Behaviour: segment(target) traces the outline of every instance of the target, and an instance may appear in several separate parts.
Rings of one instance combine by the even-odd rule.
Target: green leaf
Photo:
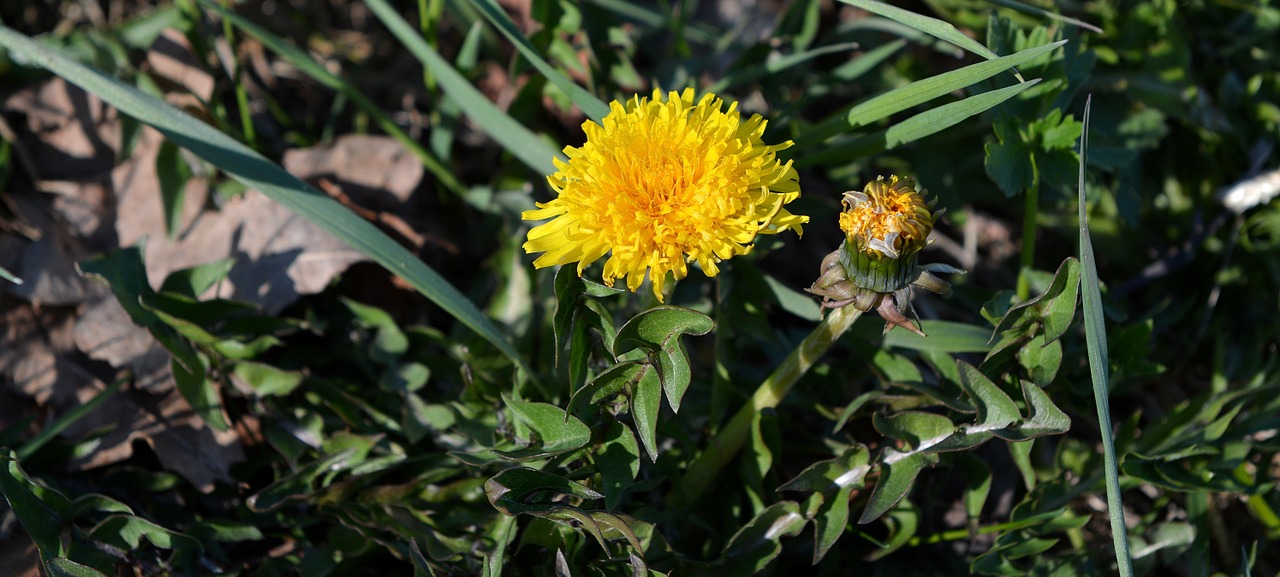
[[[773,504],[762,511],[736,533],[725,547],[718,565],[722,568],[721,573],[725,575],[749,575],[757,573],[769,564],[781,551],[780,539],[797,535],[807,523],[797,504],[791,501],[782,501]]]
[[[47,561],[64,554],[60,533],[61,533],[62,517],[37,495],[36,487],[20,466],[15,456],[11,451],[0,455],[0,491],[8,502],[10,508],[39,550],[42,559]]]
[[[405,49],[425,65],[448,96],[487,134],[510,153],[538,174],[547,175],[556,171],[552,158],[562,157],[550,146],[520,123],[496,107],[492,102],[473,86],[428,44],[416,30],[401,17],[398,10],[384,0],[366,0],[365,4],[391,32]]]
[[[1048,386],[1056,376],[1062,361],[1062,346],[1060,340],[1053,340],[1046,343],[1046,335],[1042,334],[1036,336],[1017,350],[1017,357],[1020,365],[1025,369],[1033,382],[1040,387]]]
[[[662,394],[662,388],[658,373],[652,366],[647,366],[641,375],[639,380],[635,385],[631,401],[631,409],[638,435],[646,451],[653,462],[657,462],[658,454],[656,435],[656,430]]]
[[[639,448],[636,438],[629,428],[614,420],[605,431],[601,447],[595,454],[595,463],[601,474],[601,488],[605,496],[605,509],[611,511],[616,509],[625,495],[627,489],[637,477],[640,469]]]
[[[970,453],[961,453],[956,458],[958,468],[965,474],[966,482],[962,497],[966,513],[971,522],[975,523],[979,520],[991,489],[993,477],[990,467],[981,459]]]
[[[23,283],[22,279],[16,276],[9,271],[3,267],[0,267],[0,278],[1,278],[16,285],[22,285]]]
[[[874,0],[840,0],[840,1],[898,22],[981,56],[989,60],[997,59],[997,55],[978,42],[961,32],[951,24],[941,20],[912,12],[884,3]]]
[[[969,363],[958,361],[958,365],[962,376],[962,384],[977,407],[977,423],[982,429],[989,430],[1000,429],[1016,422],[1021,418],[1017,405],[994,383]]]
[[[167,529],[143,518],[130,515],[114,515],[104,520],[91,530],[89,537],[98,542],[125,550],[136,550],[144,539],[159,548],[192,551],[197,551],[202,549],[199,543],[190,537]]]
[[[313,483],[321,476],[348,468],[352,459],[356,454],[356,450],[347,450],[312,462],[299,468],[293,473],[276,481],[247,499],[246,503],[250,510],[260,512],[273,510],[291,499],[299,499],[310,495],[314,492]]]
[[[992,347],[989,343],[990,335],[988,331],[976,325],[946,321],[930,320],[922,320],[921,325],[928,338],[906,331],[890,331],[887,335],[883,335],[883,347],[944,353],[987,352]],[[872,339],[881,332],[883,323],[867,322],[855,326],[855,334]]]
[[[260,191],[403,278],[433,302],[500,350],[529,375],[534,374],[504,335],[461,293],[415,256],[373,225],[245,146],[210,126],[179,111],[160,100],[77,62],[6,27],[0,25],[0,45],[96,95],[125,114],[135,117],[160,131],[169,139],[209,162],[247,186]],[[547,148],[538,140],[521,144],[544,160],[539,165],[550,168],[550,156],[540,156]],[[371,0],[370,4],[381,15],[390,9],[384,2]],[[493,106],[477,94],[471,100]],[[516,130],[528,132],[513,122]],[[419,36],[417,45],[426,47]],[[450,69],[455,80],[462,80]]]
[[[261,396],[282,396],[291,393],[303,381],[303,373],[296,371],[286,371],[267,364],[254,362],[240,362],[235,365],[233,373],[238,379],[252,387]]]
[[[572,394],[566,411],[570,413],[574,412],[585,403],[594,404],[630,389],[648,373],[653,371],[651,366],[635,361],[627,361],[613,366],[603,372]]]
[[[795,478],[779,487],[778,491],[799,491],[828,492],[845,487],[861,488],[869,469],[870,453],[866,447],[859,444],[845,449],[840,456],[828,460],[820,461],[809,466]]]
[[[917,81],[862,102],[849,111],[847,118],[850,127],[864,126],[933,99],[972,85],[1013,67],[1041,56],[1065,44],[1065,40],[1017,52],[1012,55],[997,58]]]
[[[883,417],[878,414],[873,415],[873,422],[877,431],[884,435],[904,441],[912,451],[922,451],[941,443],[957,429],[948,417],[936,414],[914,411],[907,411],[888,417]]]
[[[609,106],[580,86],[574,83],[546,62],[523,35],[501,7],[493,0],[469,0],[472,5],[519,50],[520,54],[526,58],[546,79],[568,95],[571,100],[591,119],[600,123],[610,110]]]
[[[638,314],[621,327],[614,342],[615,351],[624,352],[638,348],[656,352],[662,388],[674,412],[678,412],[681,401],[691,381],[691,372],[686,351],[680,339],[682,334],[703,335],[714,329],[714,322],[705,314],[687,308],[668,306],[658,306]]]
[[[1065,433],[1070,429],[1071,419],[1053,403],[1045,392],[1037,385],[1023,381],[1022,386],[1023,392],[1030,414],[1023,422],[1019,423],[1017,427],[1002,431],[996,431],[996,435],[1007,440],[1016,441],[1022,441],[1049,434],[1060,434]]]
[[[919,473],[927,466],[937,462],[937,454],[916,452],[902,453],[890,448],[885,450],[884,455],[881,459],[880,476],[864,510],[859,520],[859,524],[867,524],[879,518],[901,500],[910,489]]]
[[[889,534],[882,544],[880,548],[874,551],[867,557],[869,561],[878,561],[907,545],[915,535],[919,524],[920,512],[908,502],[903,506],[889,512],[884,519],[889,529]]]
[[[615,343],[615,350],[621,353],[638,348],[654,351],[667,348],[673,339],[678,339],[682,334],[704,335],[714,328],[714,323],[708,315],[686,308],[666,305],[652,308],[633,317],[620,328]]]
[[[95,569],[64,558],[55,558],[47,561],[44,566],[46,573],[51,577],[108,577],[107,575]]]
[[[1041,79],[1033,79],[1026,82],[972,96],[959,101],[939,106],[911,117],[892,126],[885,131],[885,140],[887,148],[892,149],[899,145],[915,141],[944,130],[968,118],[989,110],[1039,83]]]
[[[532,449],[543,456],[580,448],[590,441],[591,431],[583,422],[556,406],[547,403],[518,401],[504,395],[503,400],[517,421],[529,427],[541,441],[541,445]],[[500,454],[508,454],[503,451],[494,451]]]
[[[1133,577],[1133,571],[1129,549],[1121,499],[1117,457],[1115,452],[1109,405],[1107,341],[1095,258],[1090,238],[1085,200],[1086,184],[1086,161],[1091,98],[1086,101],[1083,124],[1083,134],[1080,140],[1080,157],[1078,190],[1079,256],[1082,277],[1080,283],[1083,305],[1083,314],[1090,371],[1104,454],[1104,475],[1114,550],[1122,577]]]
[[[180,229],[187,182],[191,177],[192,171],[176,145],[167,140],[162,142],[156,158],[155,165],[163,210],[166,231],[170,239],[176,238]]]
[[[225,258],[193,267],[172,272],[166,278],[159,292],[163,293],[168,292],[194,298],[198,297],[215,284],[225,279],[235,263],[235,258]]]
[[[503,470],[488,480],[484,486],[486,495],[493,506],[506,515],[512,515],[546,510],[545,504],[550,502],[548,497],[544,503],[528,503],[527,497],[545,490],[582,499],[602,499],[603,495],[581,484],[552,473],[521,467],[516,467]]]

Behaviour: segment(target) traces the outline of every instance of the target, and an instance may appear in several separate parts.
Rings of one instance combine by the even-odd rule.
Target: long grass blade
[[[228,22],[259,41],[267,48],[322,85],[343,94],[375,121],[381,129],[415,155],[440,183],[457,194],[465,193],[465,188],[439,159],[407,134],[382,110],[371,100],[349,82],[334,74],[303,51],[277,36],[211,0],[197,0],[203,7],[217,13]]]
[[[123,113],[156,128],[169,139],[216,166],[237,180],[262,193],[322,228],[408,282],[428,298],[512,359],[521,368],[532,376],[521,356],[503,334],[464,296],[436,272],[373,225],[241,143],[160,100],[97,70],[86,66],[5,26],[0,25],[0,45],[22,60],[42,67],[102,99]]]
[[[1099,34],[1103,33],[1102,29],[1096,26],[1078,19],[1066,16],[1040,7],[1027,4],[1014,0],[988,0],[990,3],[1034,15],[1071,24]]]
[[[1027,49],[1010,55],[979,63],[917,81],[867,100],[849,111],[848,120],[850,127],[867,125],[896,113],[941,96],[972,85],[1018,65],[1042,56],[1065,44],[1066,40]]]
[[[885,133],[886,146],[891,149],[899,145],[914,141],[944,130],[972,116],[979,114],[996,106],[1039,83],[1040,79],[1033,80],[969,97],[959,101],[946,104],[923,112],[890,127]]]
[[[566,93],[575,104],[589,117],[599,122],[609,113],[609,106],[592,94],[563,75],[542,58],[509,17],[497,4],[495,0],[470,0],[471,4],[477,8],[483,16],[507,38],[519,51],[547,80]]]
[[[1118,467],[1109,408],[1108,368],[1109,364],[1106,336],[1095,257],[1091,244],[1085,202],[1085,171],[1091,100],[1091,95],[1086,102],[1080,146],[1080,158],[1078,206],[1079,216],[1079,253],[1082,269],[1081,286],[1085,332],[1091,376],[1104,453],[1105,481],[1110,522],[1119,572],[1122,577],[1133,577],[1133,570],[1129,550],[1119,483]]]
[[[962,33],[951,24],[941,20],[919,14],[875,0],[839,0],[842,2],[890,19],[896,21],[990,60],[999,56],[975,40]]]
[[[535,134],[495,106],[447,62],[397,11],[384,0],[366,0],[366,4],[400,42],[431,71],[442,88],[476,124],[511,154],[536,172],[543,174],[550,174],[556,170],[551,160],[558,155],[557,151]]]

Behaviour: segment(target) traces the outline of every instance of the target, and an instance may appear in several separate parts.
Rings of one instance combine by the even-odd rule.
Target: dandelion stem
[[[762,410],[777,406],[794,385],[832,345],[863,314],[856,307],[848,306],[832,311],[773,372],[759,387],[746,405],[737,412],[727,425],[712,437],[706,449],[695,459],[668,498],[668,504],[687,506],[697,500],[742,447],[753,420]]]

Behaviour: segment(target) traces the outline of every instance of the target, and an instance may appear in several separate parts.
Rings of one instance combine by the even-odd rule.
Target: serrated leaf
[[[849,503],[852,491],[856,488],[852,485],[847,485],[826,496],[818,495],[823,500],[813,518],[815,529],[814,552],[811,564],[817,565],[835,543],[845,532],[849,515]]]
[[[958,364],[962,378],[962,384],[977,408],[977,426],[982,430],[993,430],[1006,427],[1020,419],[1021,415],[1014,401],[995,384],[977,369],[967,362],[959,361]]]
[[[688,308],[665,305],[652,308],[634,316],[621,327],[615,340],[615,350],[620,353],[639,348],[652,351],[668,348],[673,340],[685,334],[699,336],[710,332],[714,327],[714,322],[707,315]]]
[[[631,410],[638,435],[646,451],[653,462],[657,462],[658,454],[656,438],[656,430],[663,392],[661,382],[658,376],[658,372],[653,366],[644,365],[639,380],[635,385],[631,400]]]
[[[771,562],[781,551],[780,538],[797,535],[808,522],[800,512],[798,504],[791,501],[781,501],[770,506],[762,511],[736,533],[725,547],[719,564],[723,569],[724,575],[751,575],[761,570]]]
[[[547,403],[518,401],[504,395],[503,400],[516,419],[531,429],[542,440],[538,452],[548,455],[576,449],[586,445],[590,441],[591,431],[582,421],[558,407]],[[506,454],[502,451],[494,451],[500,454]]]
[[[881,547],[874,551],[867,557],[869,561],[877,561],[906,546],[915,535],[918,527],[920,514],[910,503],[904,503],[905,506],[890,511],[884,519],[889,529],[889,535],[882,543]]]
[[[44,566],[47,574],[51,577],[108,577],[107,575],[91,567],[77,563],[65,558],[55,558],[47,561]]]
[[[493,506],[506,515],[513,515],[538,511],[548,511],[549,496],[544,503],[526,503],[526,498],[536,492],[549,491],[583,499],[602,499],[603,495],[581,484],[552,473],[523,467],[516,467],[504,470],[487,480],[484,486],[486,495]]]
[[[1017,358],[1020,365],[1026,370],[1028,375],[1035,384],[1041,387],[1048,386],[1056,376],[1062,361],[1062,346],[1060,340],[1050,340],[1046,342],[1047,335],[1041,334],[1033,338],[1018,349]]]
[[[633,388],[646,373],[652,370],[651,366],[635,361],[626,361],[610,367],[572,394],[565,412],[572,413],[584,404],[595,404],[607,398]]]
[[[624,496],[627,489],[637,477],[640,469],[639,445],[631,430],[618,421],[613,421],[605,432],[602,445],[595,455],[595,463],[601,474],[601,489],[605,496],[605,509],[611,511],[616,508]]]
[[[820,461],[809,466],[796,477],[779,487],[778,491],[805,491],[826,492],[845,487],[862,488],[864,479],[869,469],[870,453],[866,447],[859,444],[845,449],[840,456],[828,460]]]
[[[895,505],[909,491],[920,472],[927,466],[937,462],[937,454],[915,452],[911,453],[902,453],[892,449],[886,449],[881,460],[879,479],[858,522],[862,524],[867,524],[879,518]]]
[[[995,432],[998,437],[1013,441],[1023,441],[1049,434],[1061,434],[1066,432],[1070,429],[1071,421],[1069,417],[1055,405],[1044,391],[1035,384],[1024,381],[1021,384],[1030,415],[1015,427],[1005,430]]]
[[[270,511],[291,499],[303,498],[314,493],[313,483],[323,475],[345,469],[356,454],[356,450],[347,450],[312,462],[299,468],[293,473],[272,483],[262,490],[248,498],[246,502],[250,510],[260,512]]]
[[[916,411],[907,411],[883,418],[879,413],[873,415],[873,422],[877,431],[884,435],[906,442],[912,451],[922,451],[941,443],[957,429],[948,417],[936,414]]]

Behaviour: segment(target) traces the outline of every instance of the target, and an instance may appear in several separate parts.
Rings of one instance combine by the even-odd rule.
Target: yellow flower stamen
[[[709,93],[695,103],[693,89],[666,94],[655,89],[651,99],[636,96],[624,105],[615,100],[601,125],[588,120],[583,126],[588,141],[580,148],[565,147],[568,162],[555,160],[556,172],[547,179],[558,197],[521,215],[526,220],[552,219],[530,230],[524,248],[527,253],[543,252],[534,263],[538,268],[576,262],[579,275],[590,264],[609,253],[601,278],[608,285],[625,276],[628,289],[636,291],[648,274],[660,302],[668,271],[678,280],[687,276],[687,262],[696,262],[709,277],[718,274],[720,261],[750,252],[757,235],[793,230],[799,234],[808,217],[791,214],[783,206],[800,196],[798,176],[791,164],[778,161],[775,153],[792,145],[791,141],[766,146],[761,139],[767,122],[757,114],[744,121],[733,103],[723,112],[723,101]]]
[[[886,182],[882,177],[866,185],[863,191],[850,191],[845,193],[843,200],[845,207],[839,218],[839,225],[849,240],[869,255],[896,258],[924,247],[925,241],[932,229],[934,218],[923,195],[917,192],[914,179],[894,175]]]

